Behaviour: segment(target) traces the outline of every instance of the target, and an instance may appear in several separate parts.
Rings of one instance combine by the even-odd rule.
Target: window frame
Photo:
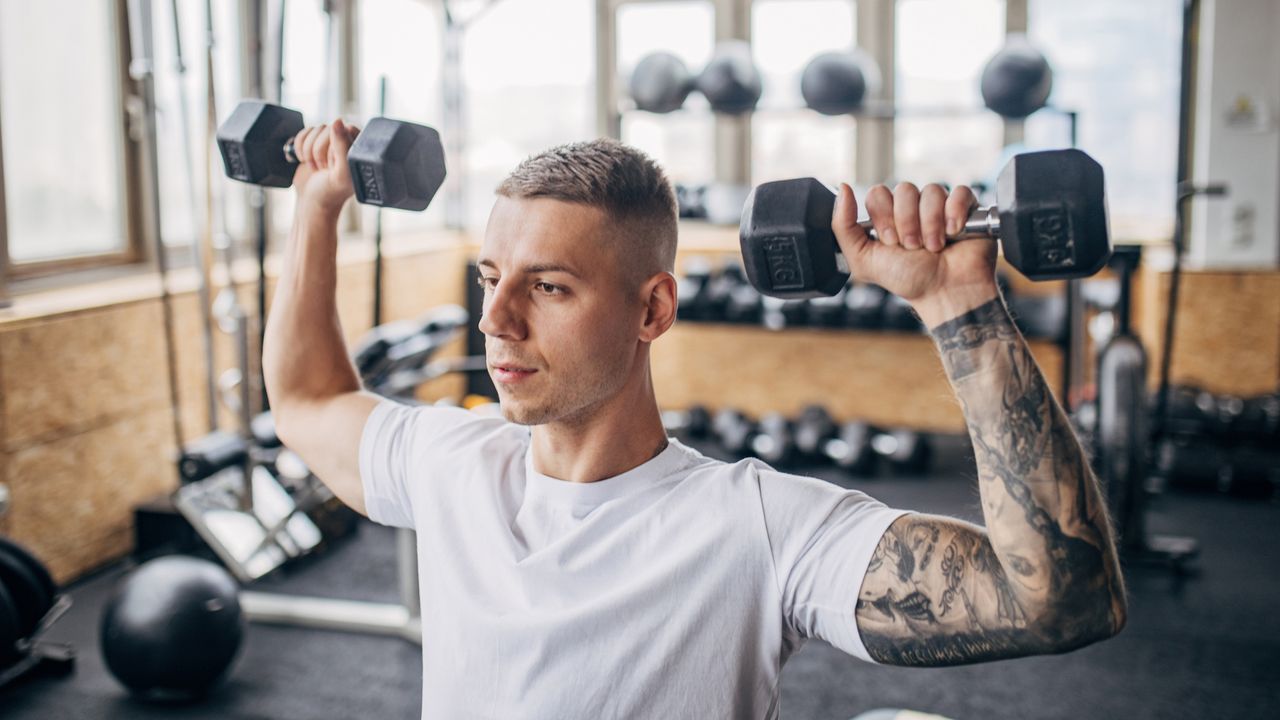
[[[131,128],[138,120],[129,114],[130,98],[136,95],[136,87],[128,72],[130,49],[126,0],[112,0],[113,25],[110,30],[113,41],[116,78],[116,132],[121,142],[116,179],[120,187],[121,230],[124,241],[122,248],[105,252],[23,262],[13,262],[9,250],[9,236],[4,206],[6,201],[3,164],[0,164],[0,299],[5,297],[6,284],[10,289],[20,289],[24,281],[78,271],[133,264],[143,261],[147,255],[143,243],[142,223],[143,197],[141,189],[141,143],[131,137]],[[3,142],[2,127],[0,129],[0,146]]]

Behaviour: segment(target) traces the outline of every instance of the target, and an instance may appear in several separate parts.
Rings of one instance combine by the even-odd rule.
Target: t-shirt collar
[[[619,475],[588,483],[576,483],[554,478],[536,471],[533,466],[532,455],[532,443],[527,447],[524,461],[527,480],[526,497],[537,497],[556,503],[583,505],[598,505],[609,500],[625,496],[654,485],[696,461],[697,453],[672,438],[667,447],[653,458],[638,466]]]

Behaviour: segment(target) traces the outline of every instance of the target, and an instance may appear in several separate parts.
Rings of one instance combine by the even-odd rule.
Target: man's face
[[[624,281],[617,253],[608,247],[610,224],[604,210],[547,198],[516,199],[499,196],[492,211],[480,255],[479,270],[485,292],[484,311],[478,327],[485,334],[487,362],[506,418],[525,425],[585,421],[617,394],[635,370],[638,333],[645,310]]]

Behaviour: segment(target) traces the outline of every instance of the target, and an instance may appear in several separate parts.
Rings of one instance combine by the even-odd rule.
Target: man
[[[968,188],[876,187],[866,197],[878,241],[858,229],[853,192],[842,185],[832,225],[857,279],[878,284],[908,300],[930,329],[962,407],[976,451],[985,528],[949,518],[892,510],[856,491],[777,472],[753,459],[731,465],[711,460],[665,436],[650,379],[649,348],[676,319],[676,208],[669,182],[649,158],[612,140],[562,146],[525,161],[499,188],[478,261],[486,297],[479,325],[505,420],[454,409],[404,407],[362,392],[342,339],[334,300],[336,218],[352,190],[344,157],[356,130],[337,121],[299,135],[298,209],[265,338],[264,372],[280,435],[344,501],[378,522],[417,530],[421,582],[424,672],[424,718],[776,718],[781,667],[808,637],[818,637],[864,660],[905,665],[947,665],[1066,651],[1116,634],[1126,621],[1124,591],[1104,502],[1076,438],[998,297],[993,242],[943,243],[976,201]]]

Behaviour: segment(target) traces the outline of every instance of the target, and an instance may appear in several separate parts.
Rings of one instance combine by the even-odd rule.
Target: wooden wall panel
[[[732,406],[756,417],[772,411],[793,415],[809,403],[823,404],[840,420],[859,419],[886,426],[903,426],[939,432],[964,432],[963,418],[931,339],[921,334],[794,329],[777,332],[751,326],[681,323],[652,346],[652,366],[659,403],[663,408],[684,408],[697,403],[716,409]],[[1056,387],[1061,374],[1060,352],[1050,344],[1036,342],[1031,345],[1051,387]]]
[[[177,487],[172,455],[174,447],[167,408],[124,416],[108,424],[48,442],[26,446],[10,455],[10,486],[14,498],[9,531],[47,564],[61,582],[99,566],[105,560],[128,553],[132,543],[132,508],[142,500]]]
[[[1248,395],[1270,392],[1280,389],[1280,271],[1190,271],[1183,274],[1179,295],[1170,377],[1172,383],[1196,385],[1213,392]],[[1158,382],[1160,353],[1163,346],[1170,276],[1168,272],[1151,270],[1143,272],[1140,299],[1141,309],[1136,326],[1150,353],[1150,378],[1153,386]]]

